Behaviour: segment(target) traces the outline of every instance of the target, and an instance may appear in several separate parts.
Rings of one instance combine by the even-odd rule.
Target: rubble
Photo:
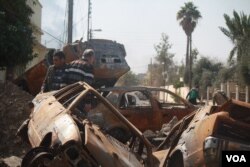
[[[170,131],[173,127],[178,121],[178,119],[175,115],[170,122],[166,124],[163,124],[161,129],[158,135],[161,136],[167,136],[168,135]]]
[[[0,166],[3,167],[20,167],[20,166],[22,159],[18,157],[14,156],[12,156],[7,158],[1,159],[0,160]]]
[[[150,130],[148,130],[144,131],[143,135],[156,147],[166,138],[173,127],[177,124],[178,120],[178,119],[175,115],[168,123],[164,123],[162,126],[161,130],[159,131],[154,132]]]
[[[17,131],[17,130],[22,123],[22,122],[28,118],[30,114],[28,111],[27,105],[26,104],[33,99],[33,96],[32,96],[26,92],[23,91],[18,87],[12,83],[7,81],[6,83],[0,83],[0,125],[1,129],[0,134],[1,138],[0,139],[0,158],[3,159],[13,156],[22,157],[25,153],[26,151],[30,149],[28,145],[24,144],[24,142],[22,142],[20,138],[15,135]],[[0,166],[3,166],[2,163]],[[14,158],[10,158],[10,160],[12,159]]]

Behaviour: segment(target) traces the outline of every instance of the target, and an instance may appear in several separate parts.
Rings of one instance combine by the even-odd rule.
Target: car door
[[[121,96],[119,107],[119,109],[124,116],[134,125],[139,129],[142,131],[143,131],[150,128],[151,119],[153,115],[152,110],[152,105],[149,97],[142,91],[130,91],[128,92],[124,92]]]
[[[160,90],[158,91],[154,91],[158,93],[153,93],[156,95],[155,97],[159,103],[159,108],[162,114],[162,123],[167,123],[173,119],[173,117],[177,117],[178,121],[179,120],[181,119],[192,111],[194,110],[194,108],[186,102],[187,101],[176,94],[167,90]]]

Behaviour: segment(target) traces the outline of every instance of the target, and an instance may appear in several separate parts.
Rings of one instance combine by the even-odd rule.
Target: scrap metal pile
[[[32,148],[23,159],[22,164],[23,167],[39,166],[105,166],[109,167],[124,166],[210,166],[220,166],[221,150],[250,150],[250,137],[249,133],[250,127],[250,104],[238,101],[230,100],[221,106],[207,106],[197,109],[185,116],[172,127],[165,126],[165,129],[172,129],[167,133],[163,132],[162,134],[166,135],[161,143],[157,145],[153,145],[133,124],[126,119],[124,115],[97,91],[83,82],[79,82],[68,86],[58,91],[37,95],[31,107],[32,112],[29,119],[21,126],[18,133],[24,141],[30,144]],[[84,104],[91,98],[92,108],[89,112],[84,111]],[[117,129],[126,129],[126,137],[122,136]]]

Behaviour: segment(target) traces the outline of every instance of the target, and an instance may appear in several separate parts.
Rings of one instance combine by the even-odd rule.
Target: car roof
[[[118,86],[116,87],[101,88],[98,90],[103,91],[137,91],[135,90],[141,91],[145,90],[150,91],[171,91],[163,88],[156,87],[144,86]]]

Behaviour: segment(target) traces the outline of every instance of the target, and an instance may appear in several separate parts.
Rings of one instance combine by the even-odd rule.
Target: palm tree
[[[226,20],[227,29],[222,27],[219,27],[222,32],[229,38],[234,45],[233,49],[230,52],[228,60],[230,63],[234,61],[236,58],[236,60],[238,71],[239,76],[241,76],[246,84],[250,86],[250,15],[246,16],[243,12],[239,15],[236,11],[233,11],[233,17],[231,18],[226,14],[224,14],[225,22]]]
[[[177,19],[182,27],[185,33],[186,33],[187,39],[186,59],[186,69],[185,71],[189,73],[189,80],[188,78],[189,84],[190,89],[192,85],[191,81],[192,81],[191,77],[192,59],[191,55],[192,49],[192,34],[197,24],[199,19],[202,17],[199,11],[195,5],[191,2],[188,2],[178,11],[177,15]],[[189,66],[189,71],[188,69]]]

